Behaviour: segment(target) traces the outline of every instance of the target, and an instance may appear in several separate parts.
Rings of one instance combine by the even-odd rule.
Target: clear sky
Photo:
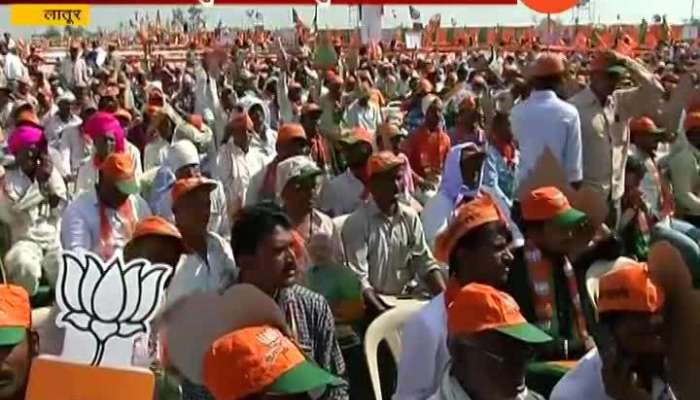
[[[643,18],[651,19],[654,14],[666,14],[670,22],[679,23],[690,17],[692,0],[591,0],[592,6],[590,12],[582,9],[580,19],[582,23],[588,22],[590,17],[596,22],[616,22],[619,14],[621,21],[637,23]],[[450,25],[453,17],[459,26],[500,25],[529,25],[539,16],[523,5],[512,6],[417,6],[421,13],[421,18],[424,22],[435,13],[442,13],[443,25]],[[169,16],[172,7],[92,6],[90,30],[94,30],[99,26],[107,28],[116,28],[120,21],[126,21],[133,16],[135,10],[155,16],[156,10],[160,9],[162,19]],[[256,6],[217,6],[204,12],[210,26],[215,26],[220,19],[229,26],[249,26],[253,23],[245,16],[245,11]],[[349,27],[352,13],[356,19],[356,9],[338,5],[319,11],[319,27]],[[278,6],[257,7],[262,13],[267,27],[288,27],[292,25],[292,7]],[[386,6],[383,23],[386,28],[411,23],[407,6]],[[13,34],[20,35],[42,32],[43,28],[29,28],[9,27],[9,6],[0,6],[0,31],[4,31],[8,27]],[[296,7],[301,18],[310,25],[314,10],[313,6]],[[573,12],[567,12],[558,16],[564,23],[573,22]],[[696,16],[700,15],[700,0],[696,8]]]

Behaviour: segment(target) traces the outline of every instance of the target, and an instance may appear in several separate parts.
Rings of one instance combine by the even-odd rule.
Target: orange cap
[[[380,173],[393,169],[405,164],[404,160],[395,155],[393,152],[385,151],[381,151],[370,156],[368,162],[367,166],[368,176],[370,178],[374,175]]]
[[[301,394],[341,382],[332,375],[309,362],[295,345],[277,329],[267,326],[257,326],[240,329],[221,337],[214,342],[204,356],[203,365],[203,379],[206,387],[216,399],[242,399],[254,394]]]
[[[472,111],[476,110],[477,106],[475,97],[471,95],[467,95],[460,103],[459,106],[459,110],[462,111]]]
[[[4,284],[0,286],[0,346],[14,345],[21,342],[24,338],[26,334],[26,330],[31,327],[31,308],[27,291],[23,288],[15,285]]]
[[[586,214],[572,207],[566,197],[560,190],[555,187],[550,186],[548,187],[542,187],[529,192],[521,202],[521,208],[523,217],[525,221],[546,221],[551,220],[560,225],[567,227],[573,226],[579,223],[586,218]]]
[[[533,69],[533,77],[542,77],[554,75],[559,75],[565,72],[566,70],[563,57],[560,54],[548,52],[549,53],[544,53],[538,57],[535,61]]]
[[[492,222],[505,221],[497,206],[493,201],[490,196],[484,195],[459,207],[455,215],[445,230],[436,238],[434,251],[433,253],[436,259],[441,262],[447,264],[451,253],[454,247],[461,238],[474,229],[485,224]]]
[[[209,191],[213,190],[216,186],[215,181],[202,177],[191,177],[177,180],[172,190],[173,205],[181,198],[188,193],[202,186],[208,187]]]
[[[172,237],[178,239],[182,239],[182,236],[176,227],[168,221],[161,217],[157,216],[149,216],[138,222],[135,227],[134,232],[132,236],[132,240],[142,237],[152,235]]]
[[[695,129],[700,128],[700,111],[695,111],[697,112],[691,112],[687,113],[684,125],[685,130],[687,131]]]
[[[614,269],[601,277],[599,281],[598,312],[602,313],[614,311],[645,312],[653,313],[659,310],[664,303],[665,296],[662,288],[653,283],[649,276],[648,268],[646,263],[629,262],[631,263]]]
[[[203,128],[204,124],[202,116],[198,114],[191,114],[188,119],[189,123],[191,124],[201,131]]]
[[[230,124],[232,129],[238,129],[253,130],[253,122],[248,113],[246,112],[242,112],[231,118]]]
[[[448,306],[447,315],[448,336],[468,335],[491,330],[495,330],[522,341],[530,343],[542,343],[552,340],[549,336],[534,326],[528,323],[521,313],[518,305],[511,296],[490,286],[476,283],[472,283],[463,287]]]
[[[642,116],[637,118],[633,118],[629,124],[631,134],[656,134],[663,133],[665,129],[658,128],[654,122],[650,117]]]
[[[286,143],[291,141],[295,139],[302,139],[307,140],[306,136],[305,131],[302,125],[295,123],[287,123],[282,125],[279,129],[277,139],[277,143]]]
[[[37,116],[32,109],[24,110],[17,114],[16,119],[16,125],[20,125],[22,123],[28,123],[36,126],[40,126],[40,122]]]
[[[129,194],[134,194],[139,192],[139,186],[134,174],[135,168],[131,155],[127,153],[116,153],[116,152],[109,155],[100,166],[101,173],[112,181],[122,193]]]
[[[349,134],[343,136],[338,140],[347,144],[354,144],[360,142],[368,143],[371,147],[374,139],[372,134],[366,129],[362,127],[358,126],[351,130]]]
[[[592,56],[592,57],[588,68],[590,72],[606,72],[613,73],[622,74],[626,71],[625,67],[617,63],[616,59],[610,54],[606,52],[599,52]]]

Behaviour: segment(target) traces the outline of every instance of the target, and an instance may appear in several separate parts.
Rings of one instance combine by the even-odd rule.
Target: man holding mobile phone
[[[579,361],[575,368],[565,375],[553,390],[550,400],[675,400],[666,372],[667,357],[666,342],[663,332],[664,323],[663,310],[665,297],[663,289],[650,279],[646,264],[631,261],[617,265],[599,280],[598,310],[602,333],[597,341],[598,347],[592,350]]]

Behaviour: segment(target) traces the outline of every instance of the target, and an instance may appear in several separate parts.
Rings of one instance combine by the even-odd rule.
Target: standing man
[[[566,68],[562,57],[554,53],[544,53],[538,57],[534,64],[531,82],[533,90],[528,99],[515,106],[511,114],[511,125],[514,136],[520,147],[520,161],[517,181],[520,185],[532,172],[544,151],[548,148],[564,170],[569,183],[578,184],[583,178],[581,151],[581,129],[579,115],[575,107],[560,99],[557,94],[561,89]]]
[[[624,192],[624,174],[630,143],[630,137],[628,123],[631,118],[641,116],[649,103],[656,104],[664,92],[662,85],[642,64],[629,57],[610,51],[595,54],[589,66],[591,77],[590,85],[569,100],[575,106],[580,116],[582,145],[583,185],[594,189],[607,199],[610,206],[610,214],[607,222],[609,226],[615,227],[619,220],[621,207],[620,202]],[[617,89],[627,70],[639,86],[629,89]]]
[[[80,44],[76,42],[72,42],[69,51],[69,56],[64,58],[59,68],[60,75],[64,83],[69,89],[74,91],[74,93],[78,93],[74,88],[81,88],[80,92],[82,95],[82,89],[88,86],[89,78],[87,63],[81,54]]]
[[[343,376],[345,372],[345,364],[335,334],[335,323],[330,306],[322,296],[298,285],[297,243],[294,237],[290,221],[280,208],[266,204],[243,209],[234,225],[232,232],[232,248],[240,269],[239,283],[252,284],[275,299],[285,314],[292,336],[309,358],[315,361],[319,366],[337,376]],[[347,384],[332,389],[326,393],[323,399],[335,400],[348,399]]]

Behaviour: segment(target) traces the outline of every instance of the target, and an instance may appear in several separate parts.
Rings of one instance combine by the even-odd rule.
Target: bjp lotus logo
[[[64,251],[56,288],[56,300],[60,310],[56,324],[61,328],[66,328],[66,335],[64,343],[64,357],[98,366],[108,360],[107,364],[121,364],[125,362],[113,360],[130,360],[134,338],[139,334],[147,334],[149,330],[149,323],[157,311],[164,289],[164,283],[172,271],[170,267],[163,265],[153,265],[142,259],[124,263],[120,254],[105,262],[97,255],[87,252],[79,254]]]

